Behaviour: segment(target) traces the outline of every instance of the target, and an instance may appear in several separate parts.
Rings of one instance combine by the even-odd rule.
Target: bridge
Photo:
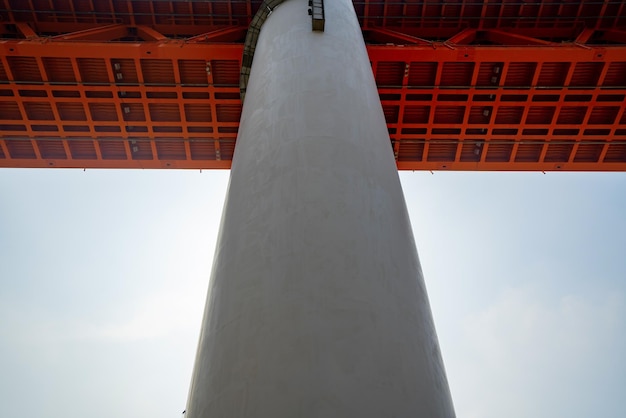
[[[558,171],[626,171],[626,17],[623,2],[604,1],[353,1],[347,0],[183,1],[3,0],[0,67],[0,167],[79,168],[232,169],[187,406],[188,417],[231,416],[275,417],[280,416],[420,416],[454,418],[454,410],[397,170]]]
[[[483,1],[354,0],[354,5],[365,39],[398,168],[402,170],[454,170],[621,171],[626,170],[626,9],[621,1]],[[203,1],[161,1],[3,0],[0,25],[0,167],[146,168],[230,168],[241,116],[240,75],[246,31],[261,3],[257,0]]]

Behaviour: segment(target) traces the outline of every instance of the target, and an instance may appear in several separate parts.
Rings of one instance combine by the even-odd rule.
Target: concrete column
[[[262,28],[254,59],[237,142],[187,408],[187,418],[307,418],[311,417],[366,418],[398,417],[453,418],[454,412],[409,220],[375,83],[355,12],[351,0],[326,0],[326,32],[312,32],[307,0],[289,0],[274,10]]]

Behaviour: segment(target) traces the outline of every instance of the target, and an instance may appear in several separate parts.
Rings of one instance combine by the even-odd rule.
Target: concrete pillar
[[[273,11],[262,28],[254,59],[237,142],[187,408],[186,418],[223,418],[396,417],[453,418],[454,412],[409,220],[375,83],[355,12],[351,0],[326,0],[326,32],[312,32],[307,0],[289,0]]]

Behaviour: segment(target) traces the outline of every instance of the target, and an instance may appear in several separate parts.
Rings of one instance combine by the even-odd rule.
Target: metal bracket
[[[309,0],[309,7],[308,12],[312,19],[312,31],[324,32],[325,21],[324,4],[324,0]]]

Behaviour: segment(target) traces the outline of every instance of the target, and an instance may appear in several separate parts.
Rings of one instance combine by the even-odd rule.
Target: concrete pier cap
[[[267,418],[288,417],[398,417],[451,418],[455,416],[419,261],[378,94],[360,28],[351,0],[325,0],[325,32],[312,32],[307,0],[287,0],[270,13],[259,35],[248,84],[193,374],[186,412],[186,418],[247,417]]]

